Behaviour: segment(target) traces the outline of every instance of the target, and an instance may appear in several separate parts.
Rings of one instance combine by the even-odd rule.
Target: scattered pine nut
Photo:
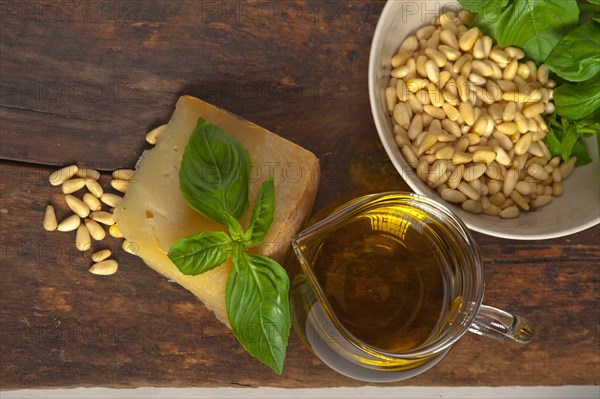
[[[97,211],[101,210],[102,206],[101,202],[100,201],[97,197],[90,193],[85,193],[83,197],[83,202],[89,207],[91,211]]]
[[[123,238],[123,235],[119,229],[117,225],[118,224],[114,224],[109,227],[109,233],[112,237],[119,238]]]
[[[123,198],[115,194],[109,193],[105,193],[100,197],[100,201],[101,201],[111,207],[116,207],[121,203],[122,199]]]
[[[73,231],[77,229],[80,225],[81,224],[81,220],[79,216],[77,215],[71,215],[58,224],[57,229],[59,231],[65,232],[69,231]]]
[[[104,260],[99,262],[95,263],[89,268],[89,272],[96,275],[101,275],[105,276],[115,274],[118,269],[118,263],[114,260]]]
[[[97,263],[107,259],[111,256],[112,253],[110,249],[103,249],[99,251],[98,251],[93,254],[92,255],[92,260]]]
[[[62,184],[66,181],[72,178],[76,173],[79,168],[75,165],[69,165],[58,170],[50,174],[49,179],[50,184],[54,186],[58,186]]]
[[[70,179],[63,182],[62,185],[62,190],[64,194],[71,194],[81,189],[85,186],[85,179],[83,178],[73,178],[75,179]]]
[[[133,169],[119,169],[114,171],[113,170],[112,176],[114,179],[125,180],[131,180],[135,174],[135,170]]]
[[[116,190],[121,192],[124,193],[126,192],[130,183],[130,181],[129,180],[117,179],[113,179],[111,182],[111,186]]]
[[[47,205],[44,215],[43,224],[44,229],[47,231],[53,231],[57,229],[57,221],[54,208],[52,205]]]
[[[88,216],[90,212],[89,206],[84,202],[76,197],[72,195],[68,194],[69,195],[65,195],[65,200],[69,208],[76,214],[80,217],[84,218]]]
[[[104,191],[101,186],[97,181],[91,180],[90,181],[89,179],[85,181],[85,185],[86,187],[90,192],[91,193],[98,198],[99,198],[103,195]]]
[[[114,219],[112,213],[111,213],[104,211],[95,211],[90,214],[90,217],[95,221],[109,226],[115,224]]]
[[[86,219],[85,224],[91,236],[94,240],[99,241],[105,238],[106,234],[104,229],[103,229],[101,225],[94,220],[90,219]]]
[[[91,239],[90,234],[86,226],[80,224],[77,229],[75,243],[76,248],[80,251],[88,251],[91,247]]]
[[[101,177],[99,171],[92,169],[83,168],[79,168],[76,173],[76,176],[88,179],[97,180]]]

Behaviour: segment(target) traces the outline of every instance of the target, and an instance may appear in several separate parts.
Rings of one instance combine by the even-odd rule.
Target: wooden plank
[[[278,376],[245,353],[230,332],[187,291],[169,282],[148,268],[137,258],[123,252],[115,238],[106,241],[120,263],[119,273],[110,277],[97,277],[87,272],[92,250],[82,253],[74,249],[74,233],[46,232],[40,227],[44,208],[47,202],[56,203],[59,219],[68,215],[58,188],[50,186],[46,180],[51,168],[2,161],[0,180],[0,267],[1,372],[3,389],[86,386],[130,387],[143,386],[266,386],[291,387],[357,386],[364,384],[338,375],[314,358],[293,333],[283,376]],[[599,371],[597,321],[600,316],[598,306],[598,270],[600,225],[579,234],[549,241],[525,242],[496,239],[477,234],[486,263],[487,280],[486,303],[519,313],[536,324],[538,337],[528,346],[492,341],[472,335],[465,336],[442,362],[425,374],[410,380],[410,385],[536,385],[597,384]],[[372,188],[358,182],[344,194],[368,190]],[[319,192],[323,202],[332,201],[337,193]],[[396,174],[389,165],[387,174]]]
[[[337,200],[370,192],[407,189],[380,146],[370,114],[366,83],[369,46],[383,1],[324,2],[320,1],[258,2],[131,0],[110,2],[7,2],[0,4],[0,100],[1,158],[21,162],[0,162],[0,381],[2,389],[85,386],[135,387],[140,386],[254,386],[311,387],[364,385],[330,371],[292,335],[284,373],[280,378],[244,352],[232,335],[192,295],[146,268],[142,262],[120,250],[118,239],[107,241],[121,264],[118,274],[106,279],[88,274],[89,255],[74,250],[72,233],[45,232],[40,225],[46,203],[62,204],[62,195],[46,181],[52,168],[31,164],[62,165],[73,162],[107,171],[133,165],[145,147],[144,132],[167,121],[179,94],[193,94],[240,115],[314,151],[320,159],[323,173],[315,211]],[[502,240],[475,234],[486,260],[487,282],[486,303],[520,313],[536,324],[539,336],[528,346],[499,343],[467,334],[441,363],[424,375],[396,385],[536,385],[599,384],[600,360],[598,350],[600,226],[585,232],[555,240],[532,242]],[[60,207],[59,218],[68,215],[65,206]]]

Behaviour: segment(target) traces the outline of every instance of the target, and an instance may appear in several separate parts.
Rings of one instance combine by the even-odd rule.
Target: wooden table
[[[406,189],[380,144],[371,118],[367,90],[367,65],[370,41],[384,1],[267,1],[123,0],[94,2],[0,1],[1,146],[0,203],[0,315],[1,326],[0,381],[2,389],[89,386],[126,387],[149,386],[234,386],[319,387],[364,385],[336,374],[311,355],[292,332],[284,374],[279,377],[245,353],[228,330],[188,292],[162,278],[137,259],[119,250],[117,239],[110,242],[122,267],[109,279],[88,274],[89,254],[74,250],[73,234],[43,231],[41,221],[46,203],[62,203],[61,191],[48,185],[47,175],[59,165],[74,163],[106,171],[133,166],[145,147],[144,132],[167,121],[179,94],[193,94],[257,123],[315,152],[321,161],[323,173],[315,211],[339,197],[386,190]],[[486,261],[487,283],[486,302],[522,314],[537,325],[538,336],[527,346],[496,342],[468,334],[432,371],[396,385],[583,385],[599,383],[599,291],[600,225],[581,233],[548,241],[510,241],[476,234]]]

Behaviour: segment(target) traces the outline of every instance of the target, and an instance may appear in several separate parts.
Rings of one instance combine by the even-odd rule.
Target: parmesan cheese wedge
[[[228,325],[225,304],[226,284],[232,265],[230,260],[217,268],[197,276],[187,276],[182,274],[167,256],[168,249],[178,240],[190,234],[206,231],[226,231],[225,227],[207,219],[189,207],[180,191],[178,174],[185,147],[200,117],[218,126],[239,140],[248,152],[252,163],[249,210],[239,223],[246,227],[256,196],[263,181],[273,176],[275,185],[276,206],[274,221],[263,243],[253,250],[257,253],[268,256],[282,264],[290,245],[291,238],[299,229],[311,211],[319,181],[320,172],[318,160],[311,152],[258,126],[193,97],[183,96],[178,100],[175,111],[166,127],[158,137],[155,147],[144,152],[137,164],[135,174],[121,203],[114,211],[114,218],[123,235],[130,243],[129,248],[142,258],[148,266],[192,292],[224,323]]]

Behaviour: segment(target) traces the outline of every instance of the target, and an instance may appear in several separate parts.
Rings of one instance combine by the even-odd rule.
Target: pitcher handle
[[[525,319],[517,315],[514,315],[503,310],[482,304],[473,323],[469,328],[469,331],[475,334],[502,341],[507,338],[520,343],[529,343],[535,334],[535,330],[533,325]]]

